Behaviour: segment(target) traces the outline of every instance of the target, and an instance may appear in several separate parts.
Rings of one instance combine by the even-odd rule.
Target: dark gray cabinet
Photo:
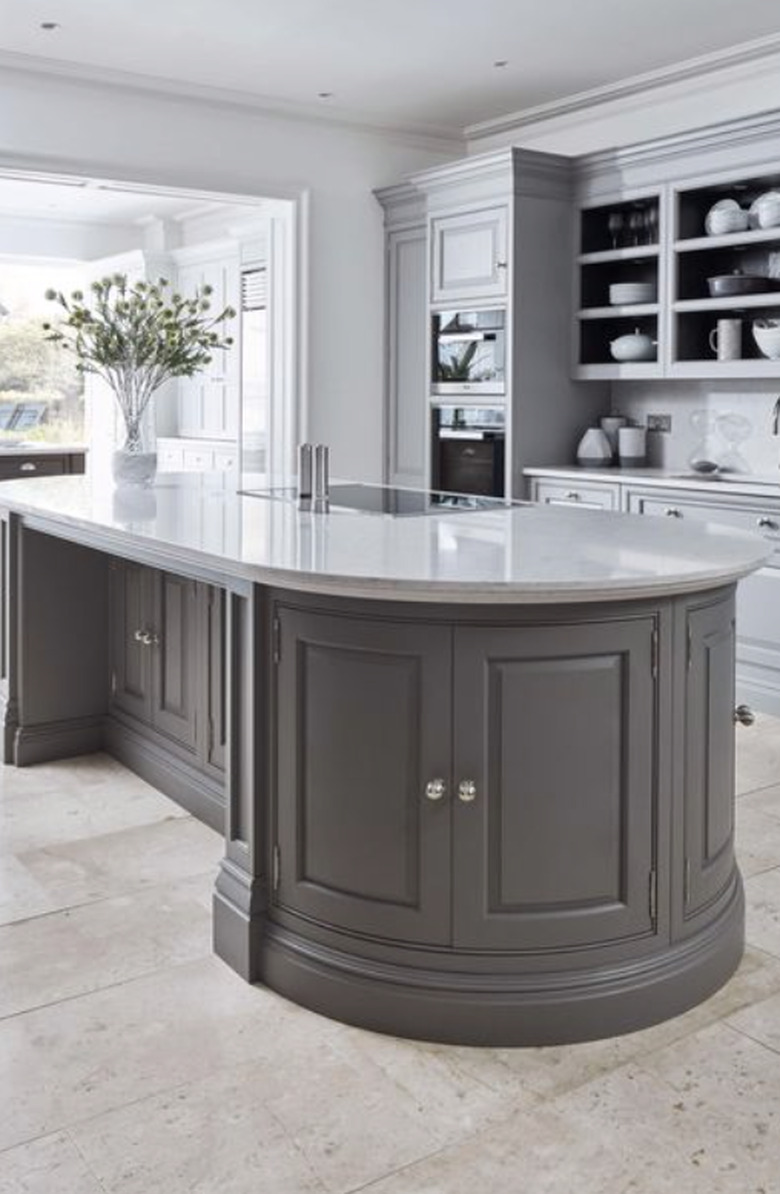
[[[128,561],[113,560],[110,569],[110,665],[109,740],[124,761],[213,825],[221,828],[224,794],[225,745],[227,728],[225,667],[226,643],[226,604],[224,592],[210,585]],[[196,794],[194,803],[189,803],[193,790]],[[166,780],[174,775],[172,787]]]
[[[276,695],[278,906],[340,930],[474,950],[550,950],[612,942],[654,932],[655,742],[654,618],[648,617],[565,626],[473,626],[342,617],[281,607]]]
[[[685,690],[685,741],[683,787],[684,880],[683,887],[683,920],[692,921],[717,900],[727,897],[737,880],[734,846],[735,745],[733,732],[714,733],[712,727],[731,726],[734,703],[735,621],[733,600],[725,600],[690,609],[687,616],[687,674]]]
[[[46,476],[85,473],[85,454],[81,452],[65,452],[61,453],[28,451],[24,452],[14,451],[7,451],[0,455],[0,481],[18,478],[32,478],[38,476]]]

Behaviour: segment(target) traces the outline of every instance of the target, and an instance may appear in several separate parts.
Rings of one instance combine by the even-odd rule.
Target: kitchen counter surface
[[[0,458],[7,457],[13,457],[21,455],[59,455],[86,454],[88,448],[82,444],[54,443],[30,441],[10,442],[4,442],[0,439]]]
[[[84,475],[7,481],[0,492],[0,506],[17,513],[32,528],[122,556],[141,560],[175,572],[241,578],[303,592],[412,601],[488,604],[610,601],[698,591],[730,583],[756,569],[770,556],[770,545],[759,536],[712,526],[680,524],[628,515],[521,504],[482,511],[450,511],[415,517],[379,515],[332,507],[328,515],[298,511],[295,502],[238,494],[228,477],[209,474],[165,474],[151,490],[115,491]]]
[[[590,469],[572,465],[534,467],[525,469],[525,476],[565,478],[572,481],[609,482],[623,485],[638,484],[645,486],[682,489],[709,490],[722,494],[780,499],[780,468],[776,474],[745,474],[731,473],[711,475],[695,473],[689,469],[641,468],[620,468]]]

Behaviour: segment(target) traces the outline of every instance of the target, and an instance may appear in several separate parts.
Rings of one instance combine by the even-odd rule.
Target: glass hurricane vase
[[[118,488],[127,487],[148,487],[154,482],[157,469],[157,457],[153,418],[131,415],[125,411],[120,403],[124,420],[125,432],[125,440],[121,447],[114,451],[112,461],[112,471],[115,484]]]

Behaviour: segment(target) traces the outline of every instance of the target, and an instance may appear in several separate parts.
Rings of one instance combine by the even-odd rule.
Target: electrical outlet
[[[647,430],[650,431],[670,433],[672,429],[672,418],[671,414],[648,414],[647,419]]]

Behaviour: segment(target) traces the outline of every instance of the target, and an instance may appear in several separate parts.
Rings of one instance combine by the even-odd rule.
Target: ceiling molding
[[[128,94],[143,95],[153,99],[205,105],[257,117],[270,117],[299,122],[315,123],[334,128],[418,145],[425,148],[462,152],[465,142],[464,132],[449,127],[423,124],[407,126],[368,120],[341,110],[329,109],[326,113],[320,105],[300,104],[245,92],[130,72],[62,61],[45,57],[0,50],[0,72],[7,71],[35,78],[55,78],[76,86],[99,86]]]
[[[679,63],[641,74],[499,117],[466,126],[464,133],[467,140],[472,142],[502,134],[509,134],[531,126],[566,117],[578,117],[595,107],[613,102],[641,97],[649,92],[676,84],[697,83],[706,77],[730,70],[746,72],[769,59],[780,58],[780,34],[774,34],[723,50],[685,60]]]

